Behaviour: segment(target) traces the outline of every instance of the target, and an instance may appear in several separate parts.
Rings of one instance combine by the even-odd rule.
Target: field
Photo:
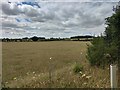
[[[64,87],[68,88],[70,87],[77,88],[92,87],[97,88],[102,87],[106,88],[110,87],[109,70],[108,66],[104,69],[99,68],[90,66],[88,61],[86,58],[86,53],[87,47],[86,43],[89,44],[91,43],[89,42],[69,41],[53,41],[49,42],[3,42],[2,45],[2,72],[3,86],[6,87],[33,87],[37,88],[38,87],[59,87],[64,88]],[[83,71],[77,74],[73,72],[73,68],[76,62],[83,66]]]

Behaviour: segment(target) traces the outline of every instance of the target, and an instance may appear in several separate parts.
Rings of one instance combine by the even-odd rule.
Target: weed
[[[78,73],[82,71],[83,71],[83,66],[79,64],[75,63],[74,67],[73,68],[74,73]]]

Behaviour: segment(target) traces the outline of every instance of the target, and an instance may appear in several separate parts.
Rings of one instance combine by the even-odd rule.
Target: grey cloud
[[[48,34],[54,34],[54,36],[58,36],[63,35],[63,36],[76,35],[81,33],[85,33],[96,32],[94,33],[102,32],[103,30],[103,28],[101,31],[97,31],[101,29],[100,25],[101,26],[103,27],[104,22],[104,19],[112,14],[112,5],[113,7],[114,3],[91,3],[79,3],[81,2],[73,3],[64,3],[62,2],[56,3],[50,2],[52,3],[41,3],[41,8],[36,8],[31,6],[23,5],[22,7],[18,7],[18,9],[15,5],[16,9],[12,8],[8,5],[7,7],[6,5],[6,9],[2,9],[6,14],[11,15],[13,14],[14,15],[22,14],[21,17],[30,18],[32,22],[25,26],[21,26],[18,24],[12,23],[3,23],[3,27],[9,27],[17,29],[21,28],[25,30],[29,30],[30,32],[34,31],[35,32],[34,34],[42,35],[47,36],[51,36]],[[10,12],[8,13],[7,11],[9,10],[14,10]],[[26,32],[22,32],[22,33],[26,33],[27,34]],[[98,27],[100,28],[95,28]],[[5,8],[5,5],[4,6]],[[19,11],[16,11],[17,10]],[[14,11],[16,12],[13,12]],[[36,28],[33,28],[34,27]]]
[[[78,13],[78,22],[73,22],[69,20],[67,21],[70,23],[65,24],[65,26],[70,27],[79,26],[85,28],[94,28],[94,27],[102,25],[104,22],[104,18],[105,18],[109,15],[110,15],[112,11],[111,7],[112,8],[113,3],[108,3],[110,4],[104,3],[100,3],[96,2],[98,3],[89,3],[79,4],[82,5],[83,8],[80,8],[82,7],[76,9],[76,8],[71,9],[70,12],[74,12],[74,15],[77,15]],[[70,17],[74,20],[77,18],[74,17]],[[68,16],[69,18],[69,13]],[[110,10],[107,10],[108,9]]]
[[[64,31],[65,28],[69,27],[71,28],[71,31],[66,31],[63,33],[75,33],[77,34],[79,32],[88,32],[88,31],[85,30],[81,31],[83,27],[84,28],[89,29],[89,28],[93,28],[103,25],[104,21],[104,18],[107,17],[108,13],[110,16],[112,9],[112,5],[114,4],[110,3],[110,4],[105,3],[107,4],[101,3],[94,3],[94,5],[91,3],[62,3],[64,4],[60,3],[56,3],[52,4],[54,6],[49,7],[49,3],[46,7],[45,11],[46,9],[49,11],[41,13],[41,16],[37,17],[34,18],[34,21],[40,21],[38,22],[48,23],[42,27],[45,27],[40,29],[40,30],[42,29],[46,31],[49,30],[54,30],[52,31],[58,30],[57,32],[61,31],[60,32]],[[56,25],[56,29],[55,27],[48,27],[46,26],[50,23],[52,23]],[[74,32],[75,30],[79,30],[78,32]],[[53,18],[48,18],[46,17],[50,17],[49,16]],[[109,11],[106,10],[109,8]],[[47,21],[50,20],[51,20],[51,22]],[[76,29],[73,28],[76,27]],[[76,16],[77,14],[77,18]],[[63,26],[64,28],[62,28]],[[90,32],[91,32],[90,30],[89,33]],[[41,8],[42,10],[42,7]],[[58,7],[60,8],[57,8]],[[105,7],[107,8],[104,8]],[[58,9],[55,9],[56,8]],[[111,8],[111,11],[110,10]],[[105,10],[107,11],[104,11]],[[66,23],[63,23],[64,22]],[[59,29],[60,28],[62,29]]]
[[[33,6],[26,5],[22,5],[19,9],[23,12],[20,14],[23,14],[29,17],[34,17],[39,16],[39,12],[37,11],[40,9],[36,8],[32,7]]]
[[[38,16],[36,17],[31,17],[31,20],[35,22],[43,22],[47,21],[47,19],[40,17],[42,16]]]
[[[5,14],[10,15],[16,15],[20,14],[20,11],[17,5],[13,4],[10,6],[10,4],[6,3],[2,3],[2,10]]]
[[[90,15],[92,16],[88,15],[83,17],[81,18],[83,18],[81,23],[80,26],[86,28],[94,28],[94,27],[102,25],[104,23],[104,19],[94,16]]]
[[[26,15],[30,17],[35,17],[39,15],[40,14],[36,11],[38,10],[32,9],[29,11],[25,12]]]
[[[2,9],[3,13],[5,13],[7,15],[16,15],[23,14],[30,17],[35,17],[39,15],[39,12],[36,10],[39,8],[35,8],[31,6],[27,5],[17,6],[17,4],[13,3],[10,4],[6,2],[7,3],[2,3]]]
[[[19,28],[15,29],[17,28],[4,27],[2,31],[3,32],[2,35],[4,37],[16,37],[14,38],[19,37],[30,36],[35,34],[37,34],[33,31],[24,30],[24,27],[23,29]]]
[[[83,13],[87,12],[86,9],[82,8],[81,7],[85,6],[79,3],[63,3],[62,7],[60,6],[61,4],[61,3],[59,4],[57,3],[58,6],[54,5],[53,6],[54,8],[51,8],[54,10],[48,9],[49,7],[49,5],[45,7],[47,7],[47,12],[42,12],[39,17],[32,18],[33,21],[46,22],[44,21],[52,20],[57,22],[58,21],[65,26],[69,27],[69,26],[73,27],[71,26],[77,26],[81,24],[81,26],[83,26],[87,28],[88,27],[97,26],[95,25],[100,25],[104,22],[101,21],[101,18],[94,16],[94,14],[90,12],[86,14]],[[79,20],[78,22],[73,22],[69,20],[74,19],[72,20],[76,19],[75,16],[75,15],[78,14],[80,19]],[[66,24],[61,23],[64,21],[65,22],[69,22]],[[56,8],[56,7],[61,7],[57,9],[53,9]],[[90,4],[89,2],[89,7],[91,7],[93,6],[90,6],[91,2]],[[87,5],[85,8],[88,7]],[[96,13],[98,12],[93,12]],[[56,3],[53,3],[55,4],[56,4]],[[50,10],[52,11],[49,11]]]
[[[13,23],[7,23],[3,22],[2,25],[2,27],[10,27],[17,28],[19,26]]]

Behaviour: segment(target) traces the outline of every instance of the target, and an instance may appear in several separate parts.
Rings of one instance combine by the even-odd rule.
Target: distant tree
[[[37,37],[40,39],[45,39],[45,37]]]
[[[9,42],[11,40],[8,38],[6,38],[6,41]]]
[[[93,36],[85,35],[87,36],[76,36],[70,37],[71,39],[78,38],[93,38]]]
[[[23,37],[25,38],[21,38],[24,39],[30,39],[27,37]]]
[[[31,38],[31,40],[36,41],[38,41],[39,38],[36,36],[35,36]]]

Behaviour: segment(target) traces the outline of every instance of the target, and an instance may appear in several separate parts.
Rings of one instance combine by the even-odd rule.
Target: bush
[[[105,54],[105,49],[104,38],[102,37],[95,37],[91,43],[93,44],[90,46],[88,46],[87,54],[87,58],[92,66],[94,65],[99,66],[104,66],[104,65],[106,62],[106,60],[104,56]]]
[[[78,72],[83,71],[83,66],[82,66],[79,64],[75,63],[74,67],[73,68],[74,73],[80,73]]]

